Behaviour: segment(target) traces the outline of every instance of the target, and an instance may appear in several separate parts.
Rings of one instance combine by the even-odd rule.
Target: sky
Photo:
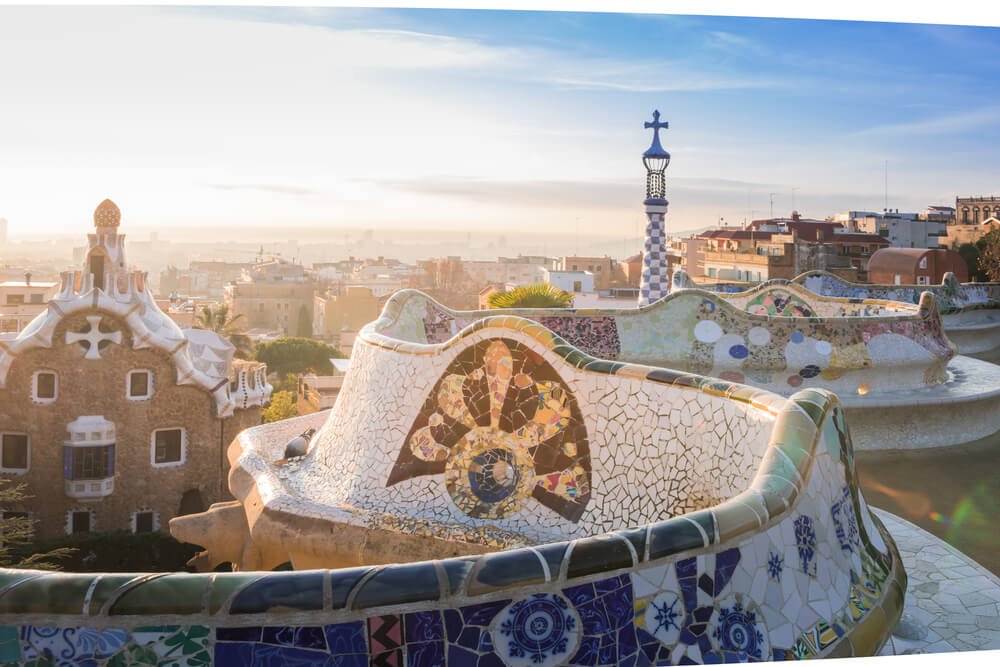
[[[98,202],[109,196],[123,209],[123,227],[172,231],[248,227],[496,230],[514,238],[539,232],[615,236],[642,233],[644,178],[641,156],[652,136],[642,125],[657,108],[671,125],[660,138],[673,157],[667,172],[669,232],[734,223],[792,211],[819,218],[844,210],[881,210],[885,204],[910,212],[928,205],[953,205],[956,195],[1000,194],[996,150],[1000,142],[1000,28],[783,19],[561,12],[265,7],[0,7],[0,212],[13,239],[81,234]]]

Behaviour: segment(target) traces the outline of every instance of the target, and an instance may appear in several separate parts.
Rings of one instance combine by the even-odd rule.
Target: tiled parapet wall
[[[962,354],[987,353],[1000,348],[1000,283],[959,283],[952,273],[946,273],[940,285],[883,285],[851,283],[831,274],[819,270],[798,275],[793,281],[818,294],[841,297],[884,299],[907,303],[918,303],[924,291],[933,294],[941,311],[944,330]]]
[[[835,397],[825,392],[808,390],[761,408],[774,412],[774,429],[754,478],[744,491],[719,505],[679,517],[595,536],[464,558],[339,570],[205,574],[61,574],[0,570],[0,662],[27,664],[259,664],[558,665],[705,663],[871,655],[884,643],[902,610],[906,578],[891,537],[869,511],[856,485],[850,435]]]
[[[535,320],[584,352],[605,359],[662,366],[754,385],[787,395],[800,388],[813,387],[849,394],[919,389],[945,382],[947,362],[955,355],[955,349],[944,333],[932,294],[925,295],[915,311],[900,314],[859,317],[791,317],[749,313],[731,303],[728,296],[695,289],[678,290],[650,306],[636,310],[560,310],[528,309],[503,312]],[[451,311],[419,292],[404,290],[390,300],[378,331],[398,340],[427,344],[441,343],[453,337],[465,327],[499,311]],[[756,295],[766,301],[766,292]]]
[[[855,283],[847,281],[835,275],[821,271],[811,271],[795,277],[792,281],[817,294],[828,296],[870,299],[880,299],[915,304],[919,303],[922,293],[928,291],[934,294],[941,312],[946,315],[965,310],[988,309],[1000,309],[1000,283],[959,283],[951,272],[945,275],[940,285],[888,285]]]
[[[825,296],[809,290],[799,284],[784,279],[773,279],[751,287],[740,286],[724,283],[700,284],[693,281],[683,269],[677,269],[672,276],[672,290],[689,289],[699,289],[717,293],[730,304],[751,314],[775,317],[820,317],[824,318],[894,316],[916,316],[918,311],[919,298],[913,303],[870,298],[849,298]]]

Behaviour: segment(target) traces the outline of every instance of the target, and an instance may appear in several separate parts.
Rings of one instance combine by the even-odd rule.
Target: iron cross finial
[[[647,121],[643,124],[645,129],[653,128],[655,133],[658,134],[658,130],[661,128],[666,129],[669,127],[669,123],[667,121],[659,122],[660,114],[659,110],[654,110],[653,115],[653,123]]]

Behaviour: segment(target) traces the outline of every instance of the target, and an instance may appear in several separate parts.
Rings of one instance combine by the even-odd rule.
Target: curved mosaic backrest
[[[869,317],[889,315],[912,316],[918,313],[917,307],[900,302],[871,299],[829,297],[818,294],[788,280],[772,279],[741,291],[734,291],[724,284],[701,285],[694,283],[683,269],[677,269],[673,276],[673,290],[686,289],[700,289],[718,293],[732,305],[751,314],[775,317],[818,317],[829,318],[852,317]]]
[[[334,521],[372,528],[386,526],[405,513],[414,533],[417,525],[443,539],[502,548],[584,536],[667,518],[716,504],[746,487],[766,448],[772,417],[754,403],[781,400],[765,392],[670,370],[597,359],[578,350],[539,324],[519,317],[497,316],[481,319],[444,344],[411,344],[379,334],[376,326],[363,332],[337,402],[303,460],[274,469],[283,440],[258,436],[242,438],[234,468],[252,470],[263,505],[293,495],[298,503],[315,503],[308,512]]]
[[[781,317],[748,313],[730,303],[731,297],[695,289],[680,289],[645,308],[636,310],[560,309],[511,309],[503,312],[534,320],[579,349],[598,358],[667,367],[749,384],[786,394],[799,388],[814,387],[849,393],[921,388],[945,382],[947,364],[956,350],[944,334],[933,296],[926,293],[912,314],[863,317]],[[464,328],[498,311],[451,311],[420,292],[408,290],[393,295],[373,330],[393,339],[428,345],[441,343],[458,334]]]
[[[827,296],[886,300],[918,304],[922,293],[928,291],[934,295],[943,314],[949,314],[966,310],[1000,308],[1000,283],[959,283],[952,272],[945,274],[940,285],[887,285],[852,283],[832,274],[822,271],[810,271],[795,277],[792,281],[815,293]]]
[[[596,536],[464,558],[340,570],[199,574],[60,574],[0,569],[0,660],[13,663],[164,664],[245,664],[269,662],[305,664],[502,664],[514,667],[533,665],[722,662],[875,654],[901,614],[906,577],[890,535],[869,511],[856,485],[850,435],[835,396],[809,389],[770,407],[776,420],[768,446],[750,487],[721,505],[671,519]]]

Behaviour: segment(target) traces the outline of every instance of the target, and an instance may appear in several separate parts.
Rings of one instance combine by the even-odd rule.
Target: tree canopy
[[[312,372],[322,375],[332,374],[332,368],[329,358],[343,358],[344,354],[334,347],[325,343],[311,339],[296,337],[283,337],[275,340],[259,343],[256,349],[256,360],[267,364],[268,372],[283,376],[289,373],[301,373]]]
[[[980,252],[978,265],[981,272],[985,274],[986,279],[992,281],[1000,281],[1000,228],[995,228],[982,237],[976,244]]]
[[[547,283],[536,283],[528,285],[518,286],[508,290],[503,290],[495,292],[488,297],[488,303],[491,308],[564,308],[572,305],[573,295]]]
[[[198,314],[195,327],[213,331],[229,341],[236,348],[235,357],[245,359],[250,358],[253,352],[253,344],[249,337],[244,333],[241,322],[244,317],[243,313],[230,318],[228,304],[222,304],[212,308],[207,306],[203,307],[202,312]]]
[[[34,524],[38,521],[30,519],[27,514],[7,509],[30,496],[25,493],[25,483],[12,484],[10,479],[0,478],[0,509],[4,510],[0,515],[0,535],[3,539],[0,543],[0,567],[42,569],[50,570],[59,568],[58,564],[51,562],[65,559],[73,554],[75,550],[65,547],[54,548],[37,553],[19,553],[32,541]]]
[[[261,415],[263,423],[269,423],[286,419],[298,416],[298,410],[294,401],[295,395],[289,391],[277,391],[272,394],[270,404],[263,410]]]

